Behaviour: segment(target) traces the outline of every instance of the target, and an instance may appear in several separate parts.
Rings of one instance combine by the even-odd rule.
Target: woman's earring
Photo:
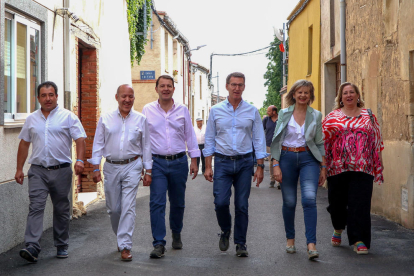
[[[358,98],[357,102],[360,103],[360,99]]]
[[[343,102],[341,100],[340,105],[343,106]]]

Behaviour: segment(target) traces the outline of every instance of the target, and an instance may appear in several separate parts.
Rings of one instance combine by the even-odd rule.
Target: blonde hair
[[[365,106],[365,104],[362,98],[362,96],[359,89],[355,84],[349,82],[346,82],[342,83],[338,90],[338,91],[337,95],[335,99],[334,106],[333,110],[339,109],[343,107],[344,106],[342,102],[342,96],[344,88],[344,87],[349,85],[353,87],[356,93],[359,97],[359,101],[360,100],[357,104],[358,105],[356,106],[361,108]]]
[[[308,102],[308,106],[309,105],[313,102],[315,98],[314,93],[314,87],[312,83],[312,82],[305,80],[297,80],[290,89],[288,93],[285,98],[286,102],[287,105],[290,106],[296,103],[296,101],[293,97],[293,96],[298,89],[302,87],[308,87],[310,91],[310,101]]]

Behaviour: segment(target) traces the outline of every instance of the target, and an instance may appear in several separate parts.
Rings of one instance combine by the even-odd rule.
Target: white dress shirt
[[[197,125],[194,128],[195,133],[197,138],[198,145],[206,143],[205,142],[205,133],[206,129],[205,125],[202,125],[202,127],[200,130]]]
[[[286,135],[283,141],[282,145],[288,147],[302,147],[306,146],[305,134],[304,131],[305,123],[301,126],[296,122],[293,115],[292,115],[287,127],[287,130]]]
[[[46,119],[40,109],[37,110],[28,116],[20,133],[18,138],[32,143],[32,153],[28,161],[30,164],[41,165],[45,167],[53,166],[65,163],[72,163],[71,153],[72,139],[76,140],[80,138],[87,138],[83,127],[77,116],[68,110],[67,110],[58,106],[52,110]]]
[[[145,169],[152,169],[152,165],[151,144],[147,120],[145,116],[137,111],[131,110],[129,114],[124,118],[120,113],[118,107],[117,109],[100,117],[96,130],[93,145],[92,158],[87,161],[94,165],[99,165],[101,161],[102,156],[113,161],[129,159],[141,154],[143,161],[143,165]]]

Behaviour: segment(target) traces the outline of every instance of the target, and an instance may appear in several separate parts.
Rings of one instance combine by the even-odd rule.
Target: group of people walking
[[[232,219],[229,206],[233,186],[235,210],[233,237],[237,256],[247,257],[248,202],[252,179],[259,186],[263,179],[264,159],[271,153],[272,184],[280,183],[283,199],[283,214],[287,240],[286,253],[296,253],[294,223],[298,178],[301,189],[309,260],[320,256],[316,248],[316,189],[328,179],[329,208],[334,228],[331,244],[338,247],[341,243],[341,234],[347,225],[349,242],[359,254],[366,254],[370,246],[370,205],[373,181],[383,181],[381,152],[383,148],[378,122],[370,110],[365,109],[359,90],[354,84],[344,83],[339,90],[336,108],[322,121],[322,114],[309,106],[314,99],[314,89],[311,82],[301,80],[295,83],[286,97],[289,107],[280,111],[269,124],[275,133],[266,136],[258,109],[241,99],[245,86],[245,76],[237,71],[226,78],[227,99],[212,107],[206,127],[202,127],[202,120],[197,119],[197,127],[193,128],[187,107],[173,101],[174,79],[166,74],[156,80],[157,100],[144,106],[142,113],[133,110],[135,96],[131,85],[119,85],[115,97],[119,108],[100,116],[93,143],[92,157],[86,161],[93,165],[93,180],[99,183],[104,175],[106,204],[112,228],[117,238],[117,248],[123,261],[132,261],[132,236],[134,231],[136,198],[139,181],[150,188],[150,217],[154,248],[150,253],[150,258],[161,258],[165,255],[166,241],[165,213],[167,192],[170,204],[169,222],[173,249],[183,249],[181,234],[183,227],[186,184],[189,172],[193,179],[197,176],[200,158],[205,179],[213,183],[215,212],[220,230],[219,249],[226,252],[230,245]],[[41,108],[28,117],[19,136],[20,142],[17,158],[16,182],[23,184],[23,168],[32,142],[31,166],[28,173],[30,205],[25,236],[25,248],[20,251],[20,256],[30,262],[35,263],[41,250],[39,242],[43,231],[43,216],[47,195],[50,193],[54,209],[53,234],[58,258],[68,258],[70,205],[68,195],[72,181],[71,155],[72,139],[75,140],[77,159],[74,168],[77,175],[83,173],[86,135],[79,119],[72,113],[58,106],[57,86],[51,81],[38,85],[38,98]],[[272,107],[270,111],[272,117],[278,110]],[[254,173],[254,157],[258,166]],[[102,156],[106,161],[101,169]],[[189,167],[186,151],[191,159]],[[212,164],[214,155],[214,173]]]

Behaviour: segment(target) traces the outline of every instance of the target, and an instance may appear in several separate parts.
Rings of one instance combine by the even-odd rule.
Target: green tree
[[[264,86],[267,87],[267,91],[266,98],[263,103],[263,107],[259,111],[262,116],[266,115],[267,107],[271,105],[275,105],[280,111],[281,105],[281,98],[279,92],[281,90],[283,83],[283,54],[280,50],[279,46],[282,42],[275,36],[273,41],[270,44],[271,46],[266,56],[269,60],[269,62],[267,66],[267,70],[264,76],[265,81]],[[286,42],[286,47],[285,51],[289,50],[288,49],[288,39]]]
[[[141,34],[136,34],[139,32],[144,32],[149,28],[151,20],[151,0],[127,0],[127,11],[128,27],[130,43],[130,51],[131,67],[136,60],[139,65],[141,59],[145,52],[145,46],[148,40],[148,39]],[[147,17],[146,26],[144,26],[144,15],[145,15],[143,7],[144,3],[146,3],[146,13]]]

